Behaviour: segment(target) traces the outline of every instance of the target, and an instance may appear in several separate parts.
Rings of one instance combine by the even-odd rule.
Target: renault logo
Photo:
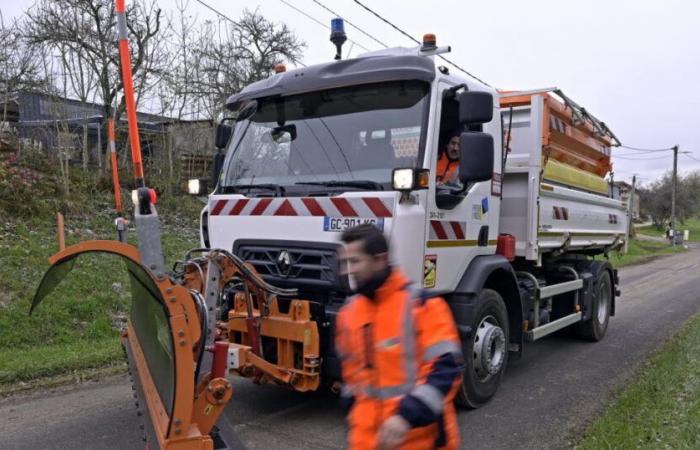
[[[276,259],[276,265],[279,272],[282,276],[287,277],[291,271],[292,265],[290,254],[287,250],[282,250],[278,255]]]

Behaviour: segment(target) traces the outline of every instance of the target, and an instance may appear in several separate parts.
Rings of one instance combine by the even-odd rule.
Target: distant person
[[[450,133],[444,149],[441,153],[438,160],[436,174],[437,183],[443,185],[459,185],[459,173],[460,141],[460,132],[456,130]]]
[[[401,271],[389,264],[388,244],[382,232],[372,225],[361,225],[343,232],[341,239],[345,244],[343,257],[348,275],[354,279],[356,295],[346,302],[336,318],[336,352],[341,360],[343,383],[340,402],[348,409],[349,448],[353,450],[368,449],[457,449],[459,445],[459,431],[453,401],[460,383],[463,357],[456,327],[448,306],[442,298],[424,296],[422,290],[415,288]]]

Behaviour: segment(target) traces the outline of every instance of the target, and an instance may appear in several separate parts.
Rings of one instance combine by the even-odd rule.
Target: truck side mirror
[[[216,131],[215,140],[215,144],[216,148],[221,149],[225,148],[227,146],[232,134],[232,126],[228,125],[224,123],[220,123],[217,127]]]
[[[490,180],[493,174],[494,156],[494,144],[493,137],[489,134],[481,132],[463,132],[460,137],[460,150],[459,173],[460,180],[465,186],[471,183]]]
[[[493,97],[489,92],[470,91],[466,91],[459,94],[458,98],[459,106],[459,114],[458,118],[460,125],[482,124],[491,121],[493,117]]]

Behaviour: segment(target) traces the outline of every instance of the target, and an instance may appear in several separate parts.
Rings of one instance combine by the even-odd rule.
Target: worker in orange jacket
[[[342,363],[342,377],[341,402],[349,409],[348,420],[350,429],[348,439],[350,449],[428,449],[435,448],[456,449],[459,444],[459,433],[453,400],[461,382],[462,362],[461,346],[451,313],[443,298],[427,298],[421,289],[415,288],[399,269],[390,266],[387,242],[381,231],[371,225],[362,225],[344,232],[341,238],[345,245],[343,258],[348,274],[354,278],[357,295],[347,301],[336,318],[336,352]]]
[[[447,137],[449,138],[444,149],[441,153],[437,163],[436,173],[436,177],[438,184],[455,184],[459,183],[458,175],[460,151],[460,131],[454,131]]]

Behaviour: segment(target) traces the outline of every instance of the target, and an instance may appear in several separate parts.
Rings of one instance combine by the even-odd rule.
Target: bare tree
[[[174,68],[167,80],[167,89],[173,97],[171,105],[178,119],[183,117],[215,119],[221,111],[227,97],[241,90],[245,85],[269,76],[273,71],[276,64],[284,62],[298,63],[305,44],[284,24],[276,24],[266,19],[256,11],[244,11],[243,15],[236,23],[207,21],[195,28],[192,21],[186,15],[186,4],[179,4],[179,21],[174,23],[177,46]]]
[[[0,57],[0,91],[3,95],[2,102],[2,111],[1,122],[7,121],[8,103],[13,92],[23,89],[36,88],[44,84],[39,76],[39,67],[35,54],[27,50],[21,31],[16,21],[6,27],[1,10],[0,13]]]
[[[50,46],[59,54],[69,50],[71,59],[78,56],[96,82],[97,97],[103,105],[103,118],[114,116],[118,119],[124,109],[122,104],[115,111],[114,107],[118,94],[124,89],[119,73],[120,63],[116,38],[116,14],[113,0],[63,0],[59,2],[48,0],[39,0],[35,6],[27,12],[25,35],[31,44],[39,46]],[[131,3],[126,13],[130,44],[133,75],[140,92],[145,91],[148,87],[149,76],[162,69],[158,66],[161,58],[153,58],[161,30],[162,11],[156,6],[155,0],[140,0]]]

